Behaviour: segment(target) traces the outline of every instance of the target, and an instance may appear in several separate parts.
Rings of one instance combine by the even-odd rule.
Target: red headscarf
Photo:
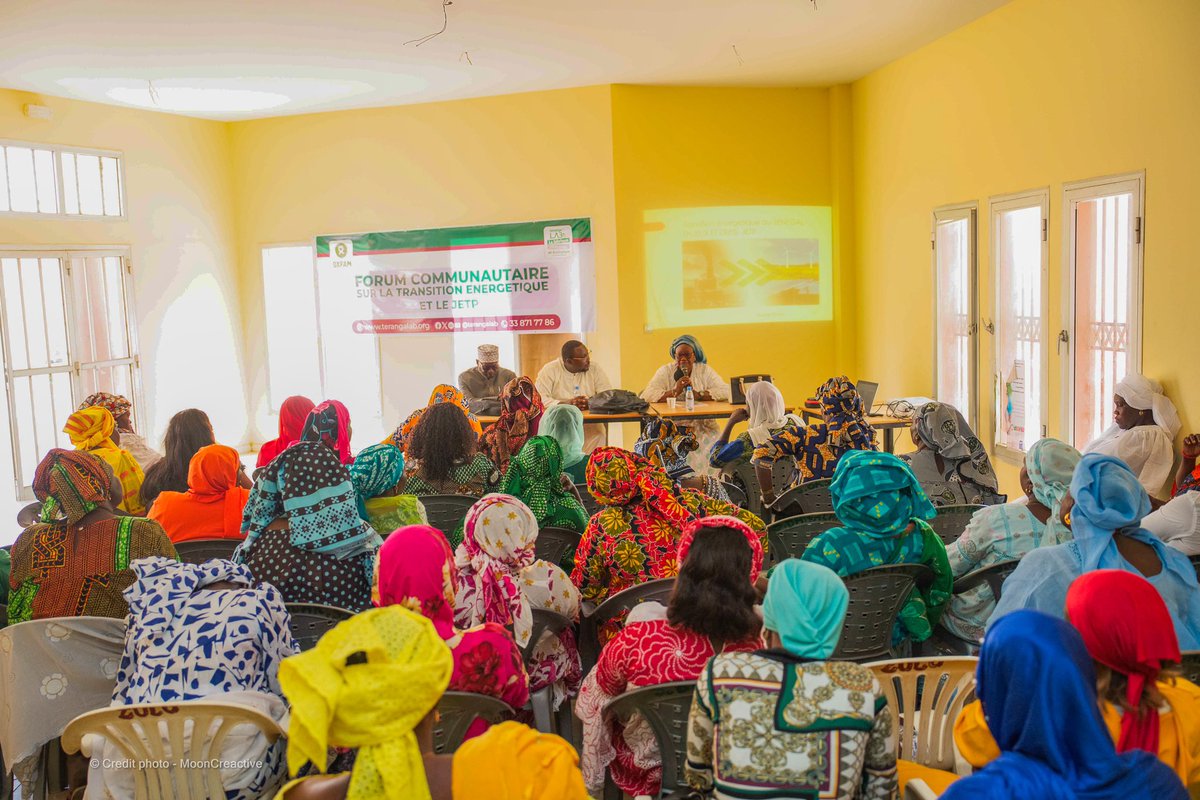
[[[1172,620],[1165,604],[1155,588],[1141,576],[1122,570],[1095,570],[1080,577],[1071,584],[1066,599],[1067,616],[1080,633],[1091,657],[1127,677],[1126,701],[1134,710],[1123,713],[1117,752],[1141,749],[1157,755],[1159,748],[1159,715],[1157,711],[1142,714],[1137,712],[1146,685],[1156,680],[1164,662],[1180,663],[1181,655]]]
[[[268,464],[280,453],[299,440],[307,415],[316,407],[312,400],[302,396],[292,396],[283,401],[279,414],[279,438],[264,443],[259,452],[256,466],[260,468]]]
[[[681,569],[698,532],[706,528],[728,528],[736,530],[743,534],[752,551],[752,559],[750,575],[750,583],[754,583],[760,574],[764,557],[764,550],[759,534],[743,521],[735,517],[722,515],[701,518],[691,521],[685,526],[678,546],[677,563]]]

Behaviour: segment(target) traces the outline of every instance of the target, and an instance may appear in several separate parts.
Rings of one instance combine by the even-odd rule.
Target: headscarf
[[[228,560],[213,558],[199,564],[189,564],[158,556],[133,560],[129,565],[136,578],[135,582],[124,590],[123,595],[130,608],[130,613],[137,621],[139,633],[143,638],[149,638],[169,628],[178,612],[183,611],[182,601],[203,587],[222,582],[231,582],[246,587],[256,586],[256,582],[248,568]]]
[[[875,446],[875,432],[873,427],[865,421],[863,402],[854,385],[845,375],[827,380],[817,391],[817,397],[825,424],[828,430],[830,442],[836,446],[862,450],[871,449]]]
[[[781,428],[790,422],[802,424],[796,416],[787,414],[784,397],[778,388],[770,381],[757,381],[746,388],[745,395],[749,415],[748,426],[748,433],[754,446],[761,446],[771,439],[774,430]]]
[[[94,455],[80,451],[72,451],[56,448],[50,450],[36,468],[32,486],[36,498],[43,503],[40,515],[41,523],[53,523],[61,521],[65,517],[66,524],[74,524],[80,519],[111,499],[112,473],[106,462]]]
[[[123,497],[118,507],[132,514],[140,513],[143,508],[138,496],[145,476],[140,466],[132,456],[111,440],[116,427],[115,419],[107,409],[100,407],[90,407],[70,414],[63,429],[77,450],[85,451],[97,456],[107,463],[121,482]]]
[[[77,410],[82,410],[92,407],[100,407],[108,410],[116,418],[130,411],[132,406],[130,401],[125,397],[104,392],[98,392],[90,395],[80,404]]]
[[[579,759],[574,747],[556,735],[538,732],[517,722],[507,721],[491,728],[483,734],[467,741],[454,753],[452,793],[455,798],[490,798],[494,800],[587,800],[588,796],[579,766]]]
[[[1035,499],[1045,507],[1052,510],[1057,509],[1067,492],[1075,469],[1081,458],[1081,454],[1074,447],[1052,438],[1044,438],[1035,442],[1029,449],[1025,458],[1025,466],[1031,482]]]
[[[687,344],[693,349],[696,363],[707,363],[707,359],[703,349],[700,345],[696,338],[690,335],[681,335],[673,340],[670,346],[669,354],[672,360],[676,358],[676,351],[681,344]]]
[[[1164,393],[1160,383],[1135,373],[1126,376],[1115,386],[1115,394],[1123,398],[1127,405],[1139,410],[1151,410],[1155,424],[1166,432],[1170,439],[1174,439],[1182,425],[1175,407],[1171,400]]]
[[[427,406],[412,412],[385,442],[394,444],[407,454],[407,447],[424,411],[428,408],[441,403],[451,403],[460,408],[467,417],[472,429],[478,437],[484,432],[478,419],[471,410],[463,394],[456,387],[446,384],[439,384],[433,391]]]
[[[1123,713],[1117,751],[1145,750],[1155,755],[1159,752],[1159,714],[1156,708],[1141,714],[1140,705],[1145,687],[1154,684],[1164,664],[1181,662],[1181,654],[1172,619],[1162,598],[1152,584],[1139,575],[1121,570],[1098,570],[1082,575],[1073,582],[1067,594],[1066,609],[1068,619],[1079,632],[1091,658],[1128,677],[1125,699],[1129,707]]]
[[[936,511],[908,466],[894,454],[854,450],[843,455],[838,464],[830,488],[835,514],[847,528],[869,537],[883,539],[897,537],[915,520],[930,520],[936,516]]]
[[[542,399],[532,380],[525,376],[520,376],[508,382],[500,392],[501,410],[497,421],[484,432],[481,443],[483,451],[488,454],[495,465],[502,470],[506,468],[508,459],[517,453],[528,439],[537,435],[544,407]],[[507,434],[507,458],[501,453],[497,434],[502,431]]]
[[[752,558],[749,581],[752,585],[760,576],[764,555],[764,550],[759,534],[743,521],[733,516],[718,515],[692,520],[684,528],[679,542],[677,554],[677,564],[682,567],[698,533],[705,529],[720,528],[730,528],[742,534],[751,548]]]
[[[674,480],[695,473],[687,460],[687,456],[699,448],[699,442],[691,428],[682,428],[671,420],[660,417],[653,417],[646,423],[641,435],[634,445],[633,452],[646,459],[653,465],[663,470]]]
[[[161,494],[155,504],[154,515],[169,531],[175,528],[171,520],[162,518],[171,516],[172,499],[181,497],[193,502],[208,504],[222,503],[222,528],[226,537],[235,538],[240,536],[243,513],[250,491],[237,484],[241,462],[238,452],[230,447],[214,443],[201,448],[190,460],[188,474],[188,491],[182,495],[165,492]],[[186,508],[179,509],[181,516],[187,513]],[[186,524],[186,520],[180,520],[181,524]]]
[[[287,746],[289,772],[294,773],[309,760],[323,772],[329,745],[357,749],[346,800],[387,797],[430,800],[430,793],[415,728],[434,708],[449,684],[453,663],[452,655],[430,621],[397,605],[361,612],[323,635],[314,649],[285,659],[279,668],[279,682],[292,707]],[[366,663],[347,665],[347,658],[357,653],[366,653]]]
[[[322,442],[335,453],[342,464],[348,465],[353,462],[349,433],[350,429],[350,418],[348,410],[339,400],[328,400],[315,407],[309,414],[305,422],[300,439],[304,442]]]
[[[587,457],[583,450],[583,446],[585,439],[583,425],[583,414],[579,408],[571,404],[562,403],[551,406],[544,414],[539,429],[539,434],[555,438],[561,449],[563,470],[568,469]]]
[[[576,524],[571,527],[582,533],[588,523],[588,514],[574,494],[565,490],[562,483],[563,469],[558,441],[548,436],[543,435],[530,438],[521,449],[510,461],[502,487],[503,493],[514,496],[526,504],[534,514],[540,527],[546,525],[548,520],[566,517],[573,518]]]
[[[282,451],[299,441],[307,418],[315,407],[313,401],[303,396],[290,396],[284,400],[280,407],[278,437],[263,444],[260,449],[258,459],[258,466],[265,466]]]
[[[376,605],[380,607],[398,605],[428,618],[441,638],[448,639],[455,635],[454,620],[455,601],[459,578],[451,549],[444,535],[437,529],[424,525],[402,527],[387,537],[380,549],[377,558]]]
[[[1188,795],[1173,772],[1149,753],[1135,752],[1118,755],[1099,712],[1092,661],[1078,632],[1066,622],[1036,611],[1018,610],[997,620],[986,634],[978,666],[976,690],[989,728],[1002,754],[971,777],[959,779],[942,796],[943,800],[997,800],[1013,798],[1085,800],[1184,800]]]
[[[642,457],[619,448],[601,447],[592,452],[585,475],[589,491],[600,505],[638,509],[649,522],[659,521],[671,531],[677,531],[694,516],[675,494],[674,483],[666,473],[652,465]]]
[[[394,488],[404,474],[404,454],[393,444],[376,444],[366,448],[357,455],[349,468],[350,477],[357,495],[360,514],[366,520],[365,500],[377,497]]]
[[[764,628],[778,633],[787,652],[799,657],[816,660],[826,660],[834,653],[841,636],[849,599],[849,592],[841,578],[827,567],[792,557],[782,562],[772,572],[763,604]]]
[[[516,643],[521,648],[528,643],[532,633],[532,612],[528,601],[521,590],[520,572],[535,561],[534,550],[538,528],[533,512],[521,501],[508,495],[494,493],[483,496],[468,512],[464,524],[464,538],[455,553],[455,564],[459,571],[461,580],[456,599],[456,617],[462,622],[469,621],[495,622],[506,626],[511,622]]]
[[[347,471],[330,448],[321,443],[304,441],[288,448],[258,474],[246,505],[241,529],[246,538],[235,554],[235,561],[248,550],[267,527],[281,516],[288,516],[289,540],[294,547],[324,554],[342,560],[378,549],[381,540],[357,512],[357,497]]]
[[[998,480],[982,442],[977,438],[960,412],[948,403],[931,402],[921,407],[914,421],[914,428],[918,438],[924,445],[942,458],[945,465],[945,478],[957,473],[962,479],[993,491],[998,492]]]

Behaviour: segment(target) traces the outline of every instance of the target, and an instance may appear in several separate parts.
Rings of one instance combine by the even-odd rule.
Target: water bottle
[[[692,386],[690,385],[686,387],[685,394],[685,409],[690,412],[695,410],[695,394]]]

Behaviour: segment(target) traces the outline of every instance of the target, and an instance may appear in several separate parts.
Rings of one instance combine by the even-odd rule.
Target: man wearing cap
[[[499,366],[499,348],[495,345],[485,344],[478,347],[476,366],[461,373],[458,380],[465,397],[469,401],[498,398],[504,386],[516,377],[515,373]]]

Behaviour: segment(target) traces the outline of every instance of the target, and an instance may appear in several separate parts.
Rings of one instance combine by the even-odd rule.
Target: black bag
[[[745,391],[748,386],[759,381],[772,382],[772,376],[768,374],[753,374],[733,377],[730,382],[731,405],[746,405]]]
[[[649,403],[631,391],[622,389],[611,389],[599,393],[588,399],[588,409],[591,413],[600,414],[617,414],[640,413],[649,408]]]

